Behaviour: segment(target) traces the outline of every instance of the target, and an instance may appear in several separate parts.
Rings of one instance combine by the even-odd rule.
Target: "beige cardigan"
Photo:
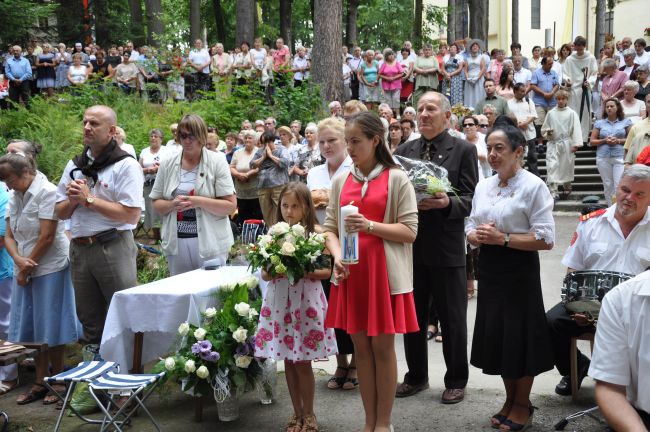
[[[418,226],[418,213],[415,192],[406,174],[400,168],[391,168],[389,172],[388,195],[383,223],[401,223],[407,226],[416,234]],[[383,240],[391,295],[412,292],[413,286],[412,244]],[[337,175],[332,181],[330,200],[326,212],[326,217],[323,226],[325,231],[335,233],[338,237],[338,232],[340,212],[340,193],[350,171]],[[361,255],[370,251],[360,251]]]

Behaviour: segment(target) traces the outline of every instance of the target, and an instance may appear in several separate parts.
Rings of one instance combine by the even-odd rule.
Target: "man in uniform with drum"
[[[629,167],[624,173],[616,191],[616,203],[607,209],[599,210],[580,217],[580,223],[561,262],[568,267],[568,272],[579,271],[601,271],[611,273],[625,273],[633,276],[641,273],[650,267],[650,213],[647,208],[650,203],[650,167],[638,164]],[[564,303],[559,303],[547,312],[547,320],[554,351],[555,365],[563,377],[555,389],[556,394],[566,396],[571,395],[570,374],[570,338],[595,330],[594,322],[582,313],[568,314]],[[588,358],[578,351],[578,388],[587,374],[590,362]]]

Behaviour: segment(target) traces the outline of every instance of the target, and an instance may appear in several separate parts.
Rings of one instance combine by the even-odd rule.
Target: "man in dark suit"
[[[406,360],[409,370],[396,392],[396,397],[408,397],[428,388],[427,329],[430,302],[433,301],[438,312],[444,334],[443,343],[443,353],[447,369],[444,380],[446,389],[442,396],[442,402],[449,404],[462,402],[468,377],[467,336],[466,314],[467,308],[464,220],[470,213],[473,194],[478,178],[477,148],[464,140],[452,137],[447,131],[446,124],[451,115],[451,107],[447,99],[438,92],[428,92],[419,99],[417,109],[417,119],[421,138],[400,145],[395,154],[413,159],[429,160],[447,169],[450,181],[457,194],[450,196],[443,192],[418,202],[419,214],[419,228],[413,251],[414,281],[414,297],[420,331],[404,335]]]

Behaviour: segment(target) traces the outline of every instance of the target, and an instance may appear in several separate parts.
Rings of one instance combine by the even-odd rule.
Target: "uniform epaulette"
[[[580,221],[583,222],[595,217],[598,217],[604,214],[607,210],[608,209],[600,209],[581,216],[579,218]]]

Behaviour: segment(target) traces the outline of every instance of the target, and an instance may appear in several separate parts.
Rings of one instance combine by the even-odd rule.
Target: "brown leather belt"
[[[77,245],[91,245],[96,243],[100,243],[99,237],[103,234],[105,233],[103,231],[102,233],[98,233],[97,235],[82,237],[72,238],[72,242]],[[118,236],[127,230],[117,230],[116,233],[117,237]]]

